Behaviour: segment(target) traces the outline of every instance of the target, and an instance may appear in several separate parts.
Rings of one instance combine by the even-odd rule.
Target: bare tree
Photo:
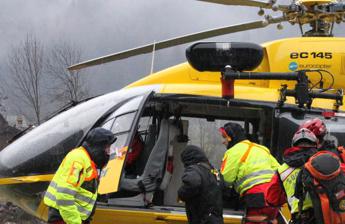
[[[27,35],[26,39],[16,47],[13,47],[12,51],[9,55],[8,67],[14,82],[13,94],[17,96],[17,98],[23,102],[33,110],[35,115],[36,122],[39,124],[41,121],[41,97],[43,73],[44,59],[44,55],[43,46],[39,40],[32,36]]]
[[[7,96],[4,89],[4,86],[1,86],[5,83],[3,82],[1,82],[0,89],[0,113],[6,111],[6,109],[4,103],[4,102],[7,98]]]
[[[56,98],[60,101],[66,103],[73,102],[77,102],[87,97],[88,93],[85,80],[82,73],[79,71],[70,71],[66,68],[80,61],[81,57],[81,49],[76,46],[66,42],[62,42],[64,43],[57,44],[51,49],[46,65],[47,73],[53,77],[55,85],[53,88],[56,90]]]

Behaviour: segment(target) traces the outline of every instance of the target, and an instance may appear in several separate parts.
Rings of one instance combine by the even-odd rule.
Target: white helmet
[[[315,146],[316,147],[318,143],[318,139],[312,131],[306,128],[301,128],[295,133],[292,139],[292,146],[307,146],[311,147]]]

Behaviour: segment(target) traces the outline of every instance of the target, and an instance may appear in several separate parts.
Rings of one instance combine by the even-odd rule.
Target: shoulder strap
[[[298,204],[298,211],[297,220],[301,220],[302,216],[302,214],[304,202],[306,195],[306,191],[304,187],[302,177],[304,170],[302,169],[297,176],[296,181],[295,188],[294,193],[295,191],[294,196],[299,199]]]
[[[211,165],[204,163],[198,163],[197,162],[196,167],[203,167],[209,171],[209,172],[215,176],[217,181],[220,182],[218,181],[222,181],[221,173],[215,168]]]
[[[294,167],[288,167],[288,168],[284,170],[284,171],[279,174],[280,180],[284,182],[285,181],[287,177],[289,177],[292,172],[297,168]]]

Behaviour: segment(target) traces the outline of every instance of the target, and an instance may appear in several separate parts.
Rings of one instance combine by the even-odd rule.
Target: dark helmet
[[[219,129],[221,133],[225,132],[228,137],[229,135],[230,139],[229,143],[227,147],[228,148],[229,148],[241,141],[245,140],[246,139],[246,135],[244,130],[240,124],[230,122],[223,125],[225,126]]]
[[[301,128],[295,133],[292,139],[292,146],[301,146],[301,144],[305,143],[305,145],[307,145],[311,147],[316,147],[318,143],[318,139],[312,131],[306,128]]]
[[[209,163],[209,162],[204,152],[198,146],[192,145],[187,145],[185,149],[182,151],[181,156],[181,160],[183,163],[185,167],[195,164],[199,163],[200,162],[204,162]]]
[[[99,145],[111,145],[114,141],[115,143],[116,138],[112,132],[106,129],[99,127],[92,129],[88,134],[85,139],[86,143],[90,145],[90,146]]]
[[[299,130],[303,128],[307,128],[308,129],[312,132],[313,132],[315,136],[321,140],[322,140],[325,135],[326,135],[327,131],[326,125],[325,124],[322,120],[318,118],[314,118],[306,121],[299,126]]]
[[[107,146],[110,146],[116,139],[116,138],[112,132],[108,130],[103,128],[98,127],[91,130],[86,137],[85,141],[83,145],[88,152],[92,160],[96,163],[97,167],[101,169],[101,168],[105,166],[109,159],[109,155],[106,151]]]

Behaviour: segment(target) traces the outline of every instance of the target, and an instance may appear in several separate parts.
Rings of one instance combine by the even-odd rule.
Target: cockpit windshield
[[[60,162],[69,150],[77,146],[88,131],[105,113],[120,102],[140,93],[142,91],[121,90],[92,99],[60,114],[44,123],[21,137],[0,152],[0,165],[2,171],[6,171],[6,175],[9,175],[8,170],[11,170],[11,174],[15,176],[27,174],[27,170],[23,170],[29,167],[33,174],[42,173],[43,169],[46,173],[50,173],[55,170]],[[52,155],[55,159],[47,161],[45,158],[51,158]],[[36,160],[40,162],[35,163]]]

